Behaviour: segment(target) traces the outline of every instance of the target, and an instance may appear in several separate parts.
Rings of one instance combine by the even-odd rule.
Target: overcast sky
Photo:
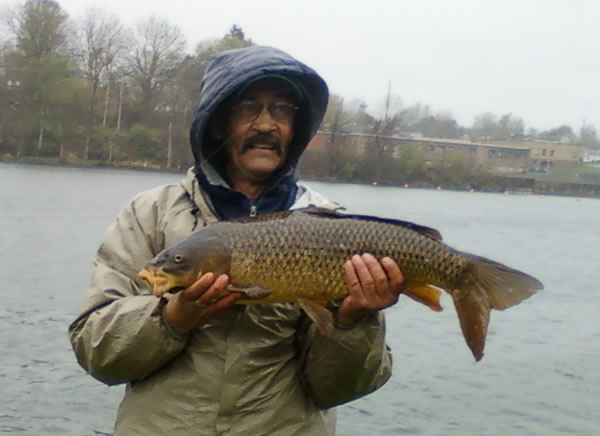
[[[600,2],[583,0],[499,0],[495,1],[477,0],[304,0],[300,1],[270,0],[58,0],[60,5],[75,19],[81,17],[87,7],[96,6],[116,15],[129,27],[152,14],[165,18],[182,29],[187,38],[191,52],[198,42],[223,36],[233,24],[238,24],[255,43],[278,47],[312,66],[326,79],[332,92],[350,98],[364,98],[372,112],[381,107],[390,81],[393,94],[400,97],[406,106],[419,102],[430,105],[433,112],[449,112],[463,125],[470,126],[477,115],[489,111],[499,116],[509,112],[524,119],[527,128],[546,129],[566,123],[578,131],[584,121],[600,128]]]

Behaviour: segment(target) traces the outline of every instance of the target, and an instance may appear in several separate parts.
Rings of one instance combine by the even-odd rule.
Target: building
[[[598,165],[600,165],[600,149],[587,149],[583,161],[584,163],[597,166]]]
[[[528,166],[529,171],[546,171],[553,168],[568,168],[580,165],[583,163],[586,152],[585,146],[575,145],[564,142],[558,142],[535,140],[537,141],[530,141],[510,142],[510,144],[519,147],[528,148],[530,151]],[[508,144],[504,141],[496,141],[495,144]]]
[[[480,143],[462,140],[434,138],[386,137],[377,137],[371,134],[341,133],[335,135],[334,139],[339,146],[352,150],[359,156],[370,148],[374,148],[378,141],[387,147],[393,147],[395,156],[399,154],[404,146],[415,145],[421,148],[425,161],[433,163],[449,161],[455,157],[457,153],[462,153],[472,157],[475,164],[483,166],[495,172],[502,173],[521,173],[531,171],[545,171],[549,168],[566,168],[582,164],[585,151],[584,147],[570,144],[547,142],[511,142],[503,141]],[[309,149],[317,149],[324,150],[332,139],[331,132],[318,132],[309,144]]]

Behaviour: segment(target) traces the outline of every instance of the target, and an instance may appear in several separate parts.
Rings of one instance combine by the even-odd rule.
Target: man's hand
[[[361,256],[356,255],[344,265],[346,284],[347,282],[349,293],[341,302],[336,318],[338,324],[350,326],[358,322],[371,313],[385,308],[395,304],[403,290],[403,284],[404,278],[400,269],[396,262],[386,257],[380,262],[373,256],[368,253]]]
[[[230,279],[224,274],[217,277],[212,273],[206,273],[186,289],[174,295],[165,306],[163,314],[166,321],[176,333],[182,335],[231,309],[242,294],[238,292],[225,293]]]

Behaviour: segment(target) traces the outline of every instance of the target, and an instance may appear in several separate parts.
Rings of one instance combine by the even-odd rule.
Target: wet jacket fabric
[[[186,237],[192,232],[221,219],[202,180],[203,168],[213,171],[212,186],[228,187],[227,183],[200,152],[197,164],[180,184],[159,187],[139,194],[123,208],[109,228],[95,258],[95,270],[81,312],[69,329],[69,335],[77,358],[82,367],[95,378],[109,385],[127,383],[126,391],[117,416],[114,435],[333,435],[335,427],[335,406],[365,395],[380,387],[391,375],[391,358],[384,341],[385,327],[382,313],[372,315],[350,329],[335,328],[330,336],[320,334],[296,303],[284,303],[236,306],[226,314],[184,335],[179,335],[171,330],[162,315],[166,299],[153,296],[148,285],[136,276],[145,263],[163,249]],[[334,204],[307,187],[294,183],[294,207],[320,206],[334,208]],[[293,171],[293,162],[275,183],[283,183]]]

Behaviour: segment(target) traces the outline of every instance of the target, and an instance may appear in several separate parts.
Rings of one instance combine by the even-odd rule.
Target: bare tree
[[[85,17],[80,26],[82,40],[80,58],[86,77],[90,83],[90,92],[89,109],[85,142],[84,158],[88,160],[90,140],[93,130],[98,100],[98,90],[105,75],[110,72],[111,67],[119,54],[124,48],[124,29],[118,18],[113,15],[109,16],[97,9],[91,8],[86,13]],[[108,100],[109,81],[107,82],[106,96],[104,100]],[[106,106],[103,124],[106,124]]]
[[[489,112],[486,112],[481,114],[476,117],[472,126],[471,133],[471,139],[474,141],[482,141],[491,140],[493,136],[497,123],[497,119],[495,115]]]
[[[151,17],[138,24],[134,38],[132,50],[130,54],[130,67],[134,79],[138,85],[141,93],[140,104],[140,113],[142,121],[146,124],[151,124],[152,114],[162,87],[176,68],[182,59],[185,43],[185,39],[180,29],[167,21],[155,17]]]
[[[524,132],[525,126],[523,120],[509,113],[504,115],[498,120],[496,116],[488,111],[477,116],[473,124],[470,135],[472,140],[476,141],[499,140],[503,140],[520,139],[524,137]]]
[[[591,124],[585,122],[585,119],[580,131],[579,144],[589,148],[597,148],[598,144],[597,133],[596,128]]]
[[[510,113],[502,115],[502,116],[495,127],[492,139],[499,140],[504,140],[519,139],[524,136],[524,123],[522,119],[514,116]]]
[[[508,123],[508,127],[510,132],[510,139],[521,139],[525,137],[525,124],[522,118],[513,116],[511,115],[510,119]]]
[[[434,116],[432,114],[422,118],[411,126],[411,131],[416,131],[427,137],[442,138],[458,138],[459,136],[460,127],[456,121],[449,112],[441,112]]]
[[[50,0],[28,0],[15,9],[6,9],[3,15],[4,26],[8,33],[14,37],[16,56],[20,79],[25,103],[30,113],[35,113],[39,129],[37,135],[37,149],[41,150],[43,145],[47,119],[51,113],[49,106],[61,100],[55,91],[64,79],[67,66],[67,62],[63,55],[66,51],[67,33],[67,22],[68,16],[56,1]]]
[[[384,113],[383,117],[375,120],[373,130],[375,136],[376,168],[375,177],[377,181],[381,180],[386,168],[392,160],[393,152],[392,145],[389,138],[393,135],[395,130],[399,127],[402,121],[402,117],[399,109],[402,103],[400,98],[392,95],[391,90],[391,82],[389,82],[384,107]]]
[[[3,14],[3,25],[9,34],[15,36],[16,47],[27,57],[39,59],[45,54],[54,53],[64,47],[66,40],[66,29],[68,16],[61,8],[57,1],[50,0],[28,0],[16,9],[6,9]]]
[[[330,102],[328,108],[329,110],[327,114],[329,119],[330,133],[326,146],[327,154],[327,175],[330,177],[336,177],[340,169],[339,164],[340,160],[341,136],[346,119],[344,111],[344,98],[334,95],[330,96]]]

